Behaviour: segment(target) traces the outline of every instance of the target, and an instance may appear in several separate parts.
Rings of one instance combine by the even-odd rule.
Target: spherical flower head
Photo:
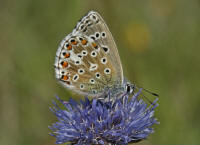
[[[148,106],[142,99],[138,99],[138,95],[141,93],[140,91],[131,97],[127,94],[120,98],[110,101],[105,101],[94,99],[90,101],[87,97],[83,100],[78,103],[72,99],[68,102],[64,101],[57,97],[57,98],[63,105],[65,109],[62,109],[54,102],[55,107],[49,109],[57,116],[58,120],[59,121],[53,124],[49,127],[53,132],[49,134],[56,138],[56,144],[68,143],[72,145],[104,145],[108,144],[119,145],[127,145],[130,143],[137,142],[147,138],[149,134],[153,133],[152,125],[158,123],[154,116],[154,109],[158,106],[157,99],[150,105]]]

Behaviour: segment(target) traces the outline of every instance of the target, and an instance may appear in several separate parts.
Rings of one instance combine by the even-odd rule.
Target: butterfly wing
[[[86,16],[82,18],[75,28],[72,33],[66,36],[61,43],[57,51],[56,56],[55,65],[56,77],[63,85],[72,90],[80,94],[98,96],[102,95],[106,89],[110,90],[119,86],[123,83],[123,73],[121,64],[120,59],[116,45],[110,32],[104,21],[101,17],[97,12],[91,11]]]
[[[114,72],[117,73],[117,76],[121,83],[123,80],[123,71],[117,47],[111,33],[108,28],[105,22],[101,16],[96,12],[92,11],[90,11],[86,16],[82,18],[82,19],[77,25],[73,32],[76,35],[78,33],[84,34],[89,37],[93,39],[102,49],[102,50],[106,51],[106,53],[107,57],[112,64],[116,71]]]

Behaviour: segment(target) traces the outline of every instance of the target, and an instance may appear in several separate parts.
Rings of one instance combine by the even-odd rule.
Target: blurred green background
[[[65,89],[55,80],[53,68],[55,53],[60,42],[67,34],[71,32],[78,20],[90,10],[95,10],[99,12],[105,20],[116,41],[122,62],[125,75],[131,81],[160,94],[160,105],[156,112],[156,116],[162,124],[154,126],[156,131],[146,140],[137,144],[144,145],[198,145],[200,141],[200,76],[200,0],[152,0],[148,1],[142,0],[128,0],[124,1],[120,0],[59,0],[55,1],[27,0],[14,1],[10,0],[0,0],[0,83],[0,145],[53,145],[56,139],[48,135],[49,130],[47,126],[56,121],[56,117],[49,111],[49,106],[53,105],[51,102],[57,95],[66,100],[70,97],[80,99],[80,96],[75,95]]]

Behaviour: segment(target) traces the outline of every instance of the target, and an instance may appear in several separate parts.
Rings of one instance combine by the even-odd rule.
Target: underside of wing
[[[56,73],[56,77],[62,85],[80,94],[87,95],[99,96],[103,94],[107,90],[119,87],[123,82],[123,75],[122,68],[118,52],[114,41],[110,32],[107,27],[105,23],[98,13],[94,12],[90,12],[87,16],[83,17],[81,21],[77,25],[73,32],[64,38],[59,47],[56,54],[55,69]]]
[[[122,84],[123,82],[123,71],[121,63],[119,54],[117,48],[117,47],[111,33],[108,28],[105,22],[102,17],[98,13],[94,11],[90,11],[86,16],[82,18],[75,28],[72,33],[75,35],[78,34],[83,34],[94,40],[106,53],[107,58],[109,59],[112,65],[115,69],[117,74],[118,79]]]

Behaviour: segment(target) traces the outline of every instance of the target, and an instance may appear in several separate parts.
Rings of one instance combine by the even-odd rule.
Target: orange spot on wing
[[[63,61],[65,62],[62,62],[62,67],[65,68],[68,66],[68,62],[67,61]]]
[[[97,48],[97,44],[96,43],[92,43],[92,46],[95,48]]]
[[[77,45],[78,42],[76,41],[70,42],[74,45]]]
[[[70,53],[66,53],[65,56],[65,58],[69,58],[70,57]]]
[[[62,76],[63,81],[64,80],[68,80],[69,77],[67,75],[63,75],[65,76]]]
[[[87,39],[86,41],[85,39],[81,41],[82,45],[86,45],[87,43]]]
[[[67,50],[72,50],[72,45],[68,45],[67,48]]]

